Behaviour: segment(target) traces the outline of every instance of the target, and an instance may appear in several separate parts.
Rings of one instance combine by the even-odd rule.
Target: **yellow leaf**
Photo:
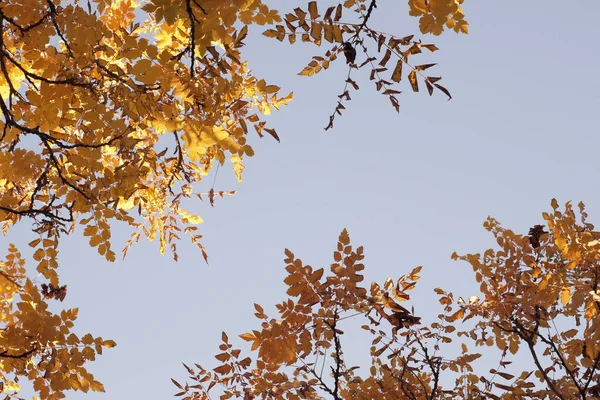
[[[148,59],[142,59],[137,62],[134,67],[132,71],[133,73],[137,75],[141,75],[147,72],[150,68],[152,64],[152,62]]]
[[[585,313],[585,317],[587,321],[589,321],[593,319],[598,313],[596,302],[592,300],[594,299],[589,299],[586,303]]]
[[[97,392],[105,392],[105,388],[104,388],[103,384],[98,381],[92,380],[90,384],[90,387],[92,391]]]
[[[455,0],[431,0],[429,1],[431,12],[436,18],[445,20],[448,16],[454,13],[458,8],[458,6]]]
[[[550,273],[548,273],[542,280],[539,284],[538,287],[538,291],[542,291],[543,290],[547,287],[549,283],[552,278],[552,274]]]
[[[254,334],[250,333],[245,333],[240,335],[239,336],[239,337],[246,341],[252,341],[256,340],[256,336]]]
[[[231,160],[233,164],[233,168],[235,173],[237,177],[238,182],[242,183],[242,174],[245,167],[240,156],[236,155],[235,155],[231,157]]]
[[[457,32],[461,33],[468,34],[468,23],[464,20],[460,20],[455,22],[457,23],[455,24],[453,29]]]
[[[90,238],[89,244],[91,247],[95,247],[96,246],[102,242],[102,239],[100,235],[95,235]]]
[[[9,381],[5,383],[4,384],[4,391],[14,391],[16,392],[20,390],[21,388],[21,386],[15,382]]]
[[[409,6],[409,15],[414,16],[418,16],[422,15],[427,12],[428,8],[425,0],[409,0],[408,4]]]
[[[419,20],[419,28],[421,32],[425,34],[429,33],[433,33],[436,28],[436,22],[434,16],[430,14],[424,14]],[[440,31],[439,33],[434,33],[440,35],[438,34],[442,31]]]
[[[98,227],[94,225],[89,225],[85,227],[84,232],[84,236],[92,236],[96,234],[98,230]]]
[[[414,268],[407,277],[407,279],[409,279],[415,281],[419,280],[420,278],[419,274],[423,267],[421,266],[417,266],[419,267]]]

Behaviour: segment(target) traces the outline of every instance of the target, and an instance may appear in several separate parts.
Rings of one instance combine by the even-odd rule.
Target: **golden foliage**
[[[300,74],[311,76],[329,67],[347,41],[346,51],[360,50],[367,58],[358,66],[349,58],[349,68],[371,67],[370,78],[398,111],[397,89],[391,87],[402,80],[404,63],[412,89],[418,90],[418,78],[424,81],[431,95],[435,88],[450,96],[435,77],[423,76],[423,71],[434,64],[413,65],[407,60],[424,49],[434,52],[438,48],[409,37],[399,38],[373,30],[367,23],[376,5],[374,0],[348,0],[321,13],[315,0],[282,16],[259,0],[93,0],[86,2],[46,0],[0,0],[0,226],[5,236],[17,223],[32,222],[31,273],[38,275],[37,281],[26,278],[25,260],[12,244],[0,266],[1,327],[0,354],[0,390],[10,397],[19,391],[18,378],[27,378],[42,399],[63,398],[65,390],[102,391],[104,387],[83,367],[105,348],[115,344],[86,334],[81,339],[72,332],[77,310],[65,310],[56,315],[48,311],[47,300],[63,300],[68,293],[58,275],[60,236],[80,232],[107,262],[117,259],[111,236],[115,224],[129,227],[132,234],[122,251],[123,255],[142,237],[158,241],[161,254],[169,250],[177,260],[177,242],[186,234],[207,259],[198,229],[202,217],[189,210],[193,199],[208,199],[211,206],[220,198],[235,192],[201,186],[213,167],[230,163],[238,181],[242,181],[245,159],[255,154],[249,138],[252,128],[260,138],[266,133],[279,141],[279,136],[262,118],[292,100],[293,95],[253,74],[241,51],[252,26],[264,26],[264,35],[294,43],[297,36],[308,43],[333,45],[323,57],[317,56]],[[399,329],[418,321],[396,303],[406,287],[373,289],[373,304],[365,304],[366,291],[359,289],[361,263],[354,265],[363,255],[344,244],[339,257],[340,263],[325,285],[321,280],[324,270],[308,272],[290,257],[289,292],[299,297],[297,314],[305,313],[323,298],[353,297],[346,307],[371,310]],[[277,338],[282,327],[274,324],[251,340],[262,354],[278,353],[277,362],[286,364],[297,358],[297,348],[309,353],[324,346],[309,347],[307,333],[295,343]],[[220,360],[229,362],[214,372],[229,375],[242,363],[225,338]],[[342,102],[350,98],[347,87],[359,88],[350,75],[330,122],[344,107]],[[379,58],[367,55],[367,40],[375,41]],[[342,15],[351,9],[359,23],[342,22]],[[398,59],[389,78],[384,74],[392,54]],[[336,293],[323,293],[315,284],[326,286]],[[326,324],[317,329],[330,338]],[[452,8],[452,18],[458,21],[458,9]],[[562,291],[563,301],[575,301]],[[437,18],[443,12],[432,9]]]
[[[419,26],[422,33],[431,33],[435,35],[439,35],[443,32],[445,27],[452,29],[458,33],[468,34],[468,23],[464,19],[464,15],[460,6],[464,0],[409,0],[409,15],[419,17]]]
[[[363,285],[363,249],[352,247],[346,229],[341,233],[329,272],[306,265],[289,250],[285,251],[287,299],[276,306],[278,316],[270,318],[262,307],[255,304],[260,327],[240,336],[250,347],[251,356],[242,356],[240,349],[233,349],[225,334],[217,359],[220,364],[211,372],[197,364],[195,369],[188,368],[192,384],[178,386],[184,399],[207,398],[219,387],[223,394],[220,398],[343,399],[469,399],[480,398],[503,399],[557,399],[596,398],[600,393],[597,383],[600,378],[600,235],[586,219],[587,215],[581,202],[577,213],[568,202],[562,212],[553,200],[553,212],[542,214],[547,226],[535,225],[526,237],[503,228],[491,217],[483,224],[497,239],[499,249],[453,257],[471,264],[476,281],[480,283],[480,295],[470,295],[467,302],[440,288],[434,289],[443,311],[427,325],[400,303],[410,300],[409,292],[415,288],[421,266],[395,281],[389,278],[382,285],[372,283],[369,291]],[[364,318],[362,329],[370,334],[371,368],[351,366],[352,351],[347,347],[370,346],[345,339],[341,325],[357,330],[356,318]],[[498,365],[486,372],[476,368],[476,361],[483,355],[469,350],[473,346],[486,348],[486,356],[498,354]],[[453,342],[460,344],[460,354],[452,358],[441,351]],[[523,361],[524,357],[530,357],[532,370]]]

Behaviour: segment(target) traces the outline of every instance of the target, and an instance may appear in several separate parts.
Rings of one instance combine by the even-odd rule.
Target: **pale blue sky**
[[[268,119],[282,139],[280,144],[269,138],[252,140],[257,156],[247,161],[244,184],[236,184],[229,169],[220,169],[216,190],[238,190],[238,195],[217,201],[214,210],[205,202],[194,208],[206,219],[202,228],[211,264],[206,265],[196,248],[182,242],[179,263],[159,255],[157,243],[141,243],[130,250],[127,260],[108,264],[80,238],[64,238],[60,254],[62,281],[69,287],[64,307],[80,307],[77,330],[116,340],[119,346],[106,352],[90,368],[107,389],[107,394],[68,394],[74,399],[166,398],[177,392],[169,377],[183,381],[186,375],[181,362],[214,366],[222,329],[232,338],[257,326],[252,303],[259,303],[273,316],[273,305],[285,298],[283,249],[287,247],[311,265],[328,266],[340,229],[348,228],[354,245],[365,245],[367,281],[398,277],[420,264],[425,266],[411,304],[426,321],[440,311],[431,288],[439,285],[463,296],[473,294],[473,279],[469,265],[450,260],[451,253],[481,252],[495,244],[481,224],[489,214],[517,232],[526,233],[530,226],[542,222],[541,213],[548,210],[551,198],[586,202],[591,222],[600,221],[600,191],[597,186],[600,109],[599,1],[466,1],[463,8],[471,27],[469,36],[445,32],[441,37],[421,36],[425,42],[435,43],[441,51],[419,58],[425,62],[439,62],[430,75],[440,75],[454,98],[448,102],[443,94],[412,93],[407,85],[399,97],[402,112],[397,115],[386,98],[374,92],[367,74],[353,75],[361,87],[332,131],[323,132],[347,73],[342,60],[327,71],[312,78],[296,76],[310,57],[326,50],[310,46],[291,46],[260,37],[256,28],[244,49],[256,74],[295,93],[295,101]],[[370,26],[402,36],[418,32],[418,19],[408,17],[406,1],[379,1]],[[26,242],[28,226],[21,226],[8,240]],[[296,1],[286,0],[281,9],[297,7]]]

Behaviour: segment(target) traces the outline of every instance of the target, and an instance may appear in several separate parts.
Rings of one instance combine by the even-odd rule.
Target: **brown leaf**
[[[181,384],[180,384],[172,378],[171,379],[171,380],[175,386],[177,386],[179,389],[183,390],[183,388]]]
[[[347,82],[352,85],[352,86],[355,90],[359,90],[359,87],[355,81],[349,78],[345,81]]]
[[[214,372],[223,375],[228,374],[231,370],[232,369],[231,365],[225,364],[226,365],[222,365],[213,369]]]
[[[352,65],[350,64],[354,64],[356,57],[356,51],[352,44],[349,42],[344,42],[343,45],[343,52],[345,56],[347,64]]]
[[[423,47],[432,52],[439,50],[439,49],[436,45],[432,44],[422,44],[421,47]]]
[[[322,24],[320,23],[313,23],[312,26],[310,36],[314,39],[314,43],[318,45],[320,45],[322,38]]]
[[[385,54],[384,56],[379,63],[380,66],[385,66],[389,60],[391,56],[391,50],[387,49]]]
[[[404,54],[406,56],[412,55],[416,54],[421,53],[420,46],[422,46],[418,43],[414,43]]]
[[[436,63],[430,63],[432,64],[427,64],[419,65],[415,67],[416,70],[421,71],[425,70],[436,65]]]
[[[318,12],[317,3],[316,1],[312,1],[308,3],[308,8],[310,16],[311,19],[314,20],[318,18],[320,16]]]
[[[400,108],[400,107],[399,103],[397,99],[394,95],[389,95],[389,99],[392,104],[392,105],[399,114]]]
[[[380,33],[378,40],[378,52],[382,50],[381,49],[384,43],[385,43],[385,39],[386,39],[385,35],[381,34]]]
[[[267,132],[274,138],[279,142],[280,142],[280,139],[278,135],[275,130],[275,129],[268,128],[264,128],[265,131]]]
[[[544,225],[534,225],[533,227],[529,229],[529,234],[528,232],[530,243],[534,249],[540,247],[540,240],[542,235],[544,234],[548,234],[548,232],[544,231]]]
[[[434,84],[436,85],[434,86],[443,92],[448,96],[448,100],[452,99],[452,97],[449,91],[444,87],[438,84]]]
[[[338,4],[336,10],[335,9],[335,14],[334,21],[336,21],[336,22],[340,20],[342,16],[342,8],[341,4]]]
[[[214,203],[215,193],[214,188],[211,188],[209,191],[208,195],[210,204],[213,208],[214,207]]]
[[[325,20],[330,20],[331,18],[331,16],[335,8],[335,6],[332,6],[327,9],[325,14],[323,18]]]
[[[419,90],[418,86],[417,75],[416,70],[412,70],[409,74],[408,77],[409,81],[414,92],[418,92]]]
[[[392,74],[391,80],[395,82],[400,82],[402,78],[402,70],[403,62],[402,60],[398,60],[395,68]]]
[[[432,95],[434,90],[433,86],[430,82],[429,79],[426,79],[425,82],[427,88],[430,96]]]

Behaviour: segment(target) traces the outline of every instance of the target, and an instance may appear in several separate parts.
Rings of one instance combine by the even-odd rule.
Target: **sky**
[[[482,252],[496,243],[481,223],[490,215],[518,233],[526,233],[532,225],[544,222],[540,213],[550,210],[550,200],[585,202],[592,222],[600,220],[600,191],[597,186],[600,115],[600,90],[597,16],[600,12],[600,1],[567,2],[554,0],[485,2],[466,0],[462,8],[470,25],[469,36],[446,32],[440,37],[417,34],[426,43],[435,43],[441,51],[420,57],[419,63],[438,62],[430,74],[443,76],[442,84],[453,93],[451,102],[442,94],[414,93],[405,85],[399,115],[368,80],[368,71],[352,73],[360,88],[332,130],[324,131],[347,73],[342,58],[325,72],[309,78],[296,75],[314,55],[321,55],[327,49],[304,45],[291,46],[260,36],[260,29],[253,28],[243,50],[255,74],[295,94],[293,102],[267,119],[281,136],[281,144],[268,137],[250,140],[257,154],[246,162],[243,184],[236,183],[232,170],[221,168],[216,180],[215,190],[238,190],[237,195],[217,200],[214,209],[206,202],[193,207],[206,221],[201,227],[210,262],[208,266],[195,246],[181,243],[179,262],[158,253],[158,244],[141,242],[132,248],[125,260],[109,264],[79,237],[63,238],[60,255],[61,281],[69,286],[63,307],[79,307],[76,331],[114,339],[119,346],[106,351],[89,368],[108,390],[105,394],[69,393],[68,399],[166,398],[177,392],[169,378],[185,381],[186,373],[180,362],[214,367],[222,330],[232,338],[259,326],[252,303],[260,303],[274,317],[274,304],[285,299],[283,249],[288,248],[310,265],[328,267],[340,230],[348,228],[353,244],[365,246],[366,281],[383,282],[387,276],[398,277],[423,264],[422,277],[409,303],[424,320],[431,320],[440,310],[432,288],[442,287],[466,298],[477,291],[470,265],[449,259],[454,250],[461,254]],[[409,16],[406,1],[380,0],[370,22],[371,28],[404,36],[418,33],[418,20]],[[29,228],[25,222],[1,242],[27,242]],[[277,6],[286,12],[302,3],[286,0]],[[129,232],[117,232],[122,244]],[[354,358],[360,362],[365,356],[358,351]],[[212,184],[212,175],[206,182],[206,191]],[[335,2],[322,1],[321,9]],[[355,337],[348,333],[348,347]],[[122,248],[116,238],[113,248]]]

